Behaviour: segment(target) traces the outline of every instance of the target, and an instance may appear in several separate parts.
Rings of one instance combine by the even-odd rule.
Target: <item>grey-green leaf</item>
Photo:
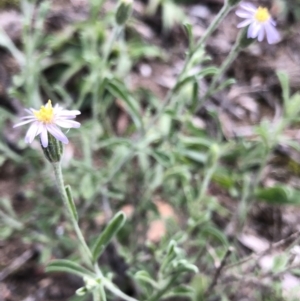
[[[130,95],[129,91],[126,90],[126,87],[116,80],[112,80],[108,82],[107,88],[112,95],[122,100],[125,105],[128,112],[136,126],[139,129],[143,127],[143,125],[139,108],[138,102]]]
[[[82,277],[87,276],[94,278],[96,275],[90,271],[76,263],[72,261],[68,260],[53,260],[46,268],[46,272],[66,272],[77,275]]]
[[[74,201],[73,199],[71,187],[68,184],[65,188],[66,194],[67,194],[68,204],[70,211],[72,214],[73,218],[77,221],[78,221],[78,215],[75,204],[74,205]]]
[[[118,212],[112,219],[108,224],[102,233],[100,234],[92,248],[92,253],[94,261],[96,261],[103,252],[106,247],[112,239],[122,227],[124,225],[126,218],[125,214],[122,212]]]

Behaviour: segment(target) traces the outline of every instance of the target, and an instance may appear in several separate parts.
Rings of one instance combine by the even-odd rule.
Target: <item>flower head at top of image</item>
[[[25,139],[25,143],[31,143],[36,136],[40,135],[41,144],[45,149],[48,145],[48,133],[49,133],[58,140],[65,144],[69,142],[66,136],[59,127],[66,128],[80,128],[80,123],[73,120],[77,115],[82,114],[77,110],[66,110],[57,104],[53,107],[50,99],[47,103],[39,109],[41,110],[36,110],[31,108],[25,110],[29,115],[21,118],[23,121],[13,126],[15,127],[21,126],[31,122],[31,124],[26,134]]]
[[[249,26],[247,34],[248,38],[257,38],[260,43],[264,39],[265,35],[269,44],[273,44],[277,43],[280,39],[280,35],[275,27],[276,23],[271,16],[268,9],[264,7],[259,6],[257,9],[254,5],[250,3],[245,2],[240,4],[240,9],[236,10],[236,15],[240,17],[246,19],[237,25],[238,28]]]

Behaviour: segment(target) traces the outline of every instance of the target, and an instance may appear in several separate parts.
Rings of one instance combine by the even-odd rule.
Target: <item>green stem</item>
[[[194,54],[198,51],[198,49],[204,45],[209,37],[216,28],[229,12],[231,10],[231,6],[225,1],[224,5],[208,28],[207,29],[205,33],[198,42],[196,46],[189,54],[186,58],[183,69],[182,70],[178,76],[175,84],[172,89],[168,92],[164,100],[162,105],[159,109],[157,114],[154,117],[150,123],[148,127],[149,128],[151,128],[157,121],[164,112],[166,108],[169,104],[174,94],[178,84],[187,70],[190,63],[193,58]]]
[[[226,16],[228,14],[232,7],[229,4],[226,0],[222,8],[217,15],[214,20],[207,29],[205,33],[198,42],[193,53],[194,54],[197,50],[200,47],[204,44],[205,44],[207,40],[215,29],[216,29],[221,22]]]
[[[103,285],[101,284],[98,289],[99,294],[100,298],[101,301],[105,301],[107,300],[105,291]]]
[[[114,284],[110,281],[105,278],[103,278],[103,283],[104,287],[105,287],[112,293],[117,297],[118,297],[126,301],[138,301],[138,300],[129,296],[124,293]]]
[[[201,104],[210,96],[213,94],[219,80],[224,74],[228,68],[230,66],[237,56],[240,50],[240,43],[243,36],[243,35],[241,32],[230,52],[225,60],[222,64],[218,72],[213,78],[208,90],[202,100]]]
[[[116,24],[113,29],[113,31],[111,35],[107,45],[104,50],[103,56],[100,69],[100,75],[101,73],[100,79],[98,78],[99,70],[98,65],[91,64],[91,72],[95,74],[94,79],[93,86],[92,91],[93,89],[92,96],[92,106],[93,118],[96,122],[97,121],[98,115],[98,105],[99,99],[101,99],[105,89],[101,83],[100,88],[102,89],[99,89],[99,82],[102,83],[104,79],[105,71],[105,70],[107,66],[109,57],[111,53],[112,49],[113,46],[122,29],[123,28]],[[97,47],[95,50],[95,55],[98,56]]]
[[[64,205],[68,212],[69,217],[71,221],[75,231],[78,239],[82,246],[84,251],[84,256],[88,264],[94,269],[97,276],[101,281],[100,285],[94,290],[93,295],[94,301],[106,301],[106,296],[104,288],[102,282],[109,283],[109,282],[105,280],[98,264],[98,263],[93,264],[93,259],[92,254],[84,238],[80,228],[69,205],[68,198],[65,188],[63,178],[60,162],[56,162],[58,163],[53,163],[54,173],[55,171],[55,176],[58,188],[60,192]],[[136,301],[135,299],[131,299],[131,300],[127,298],[128,301]],[[120,294],[116,287],[117,294],[122,295],[122,292]],[[123,294],[126,298],[128,296],[124,294]]]
[[[103,301],[105,300],[102,300],[100,294],[99,295],[99,290],[95,289],[92,294],[93,296],[93,301]]]
[[[111,52],[113,45],[120,33],[123,27],[122,27],[117,24],[115,24],[115,25],[112,32],[110,36],[110,38],[106,47],[104,51],[104,53],[103,57],[102,62],[104,66],[107,64],[109,56]]]
[[[256,188],[257,188],[261,180],[263,173],[264,170],[267,165],[268,161],[269,161],[270,155],[273,149],[273,148],[269,150],[268,150],[265,155],[260,166],[254,181],[253,188],[253,192],[255,192]]]
[[[200,191],[197,200],[198,203],[202,202],[203,199],[205,195],[209,185],[211,181],[211,179],[214,173],[217,166],[218,161],[216,160],[210,168],[208,169],[206,173],[200,189]]]
[[[82,246],[84,251],[84,255],[90,265],[93,266],[92,261],[93,263],[92,255],[90,250],[84,238],[80,228],[77,222],[74,217],[69,205],[68,198],[65,188],[63,178],[61,166],[60,162],[55,162],[57,163],[52,163],[58,188],[63,201],[64,205],[68,212],[69,217],[72,223],[74,229],[76,233],[78,239]]]

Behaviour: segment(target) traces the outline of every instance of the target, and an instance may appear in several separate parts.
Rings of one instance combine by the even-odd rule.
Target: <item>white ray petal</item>
[[[40,134],[41,142],[43,147],[46,148],[48,145],[48,132],[46,128],[47,127],[44,127]]]
[[[256,38],[261,27],[261,25],[255,22],[254,22],[252,23],[251,23],[248,29],[248,37],[255,38]]]
[[[60,117],[60,116],[64,117],[62,116],[68,116],[79,115],[82,113],[78,110],[62,110],[56,115]]]
[[[261,27],[258,33],[258,37],[257,38],[260,43],[264,38],[265,34],[265,29],[262,27]]]
[[[59,126],[65,128],[78,128],[80,127],[80,123],[72,120],[58,120],[54,123]]]
[[[236,13],[236,15],[242,18],[248,18],[246,19],[251,18],[252,20],[253,16],[253,13],[247,12],[249,11],[241,10],[237,10]]]
[[[23,116],[25,117],[21,117],[20,120],[23,120],[30,119],[34,120],[38,119],[34,116]]]
[[[69,143],[68,142],[68,139],[59,128],[55,125],[48,124],[50,125],[46,125],[47,129],[49,132],[51,134],[58,140],[65,144]]]
[[[26,134],[25,138],[25,142],[27,143],[31,143],[34,139],[38,130],[39,130],[39,122],[34,122],[29,128]]]
[[[266,34],[267,40],[269,44],[274,44],[279,42],[280,40],[280,35],[276,28],[271,25],[273,24],[267,23],[264,26],[264,27]]]
[[[32,115],[33,111],[33,109],[24,109],[25,111],[26,112]]]
[[[245,2],[240,4],[241,8],[243,8],[243,9],[253,13],[255,13],[257,9],[252,3]]]
[[[24,125],[31,122],[34,122],[36,120],[30,120],[32,119],[28,120],[15,124],[13,127],[14,128]]]
[[[237,28],[240,28],[245,27],[251,24],[252,22],[252,20],[251,19],[247,19],[241,22],[237,25]]]

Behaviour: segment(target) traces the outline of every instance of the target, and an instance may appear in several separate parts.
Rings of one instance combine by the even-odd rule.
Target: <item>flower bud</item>
[[[59,162],[61,159],[63,151],[63,147],[61,142],[54,137],[49,133],[47,133],[48,135],[48,145],[47,147],[43,147],[41,142],[42,149],[47,160],[52,163]]]
[[[116,16],[115,14],[116,21],[118,25],[124,25],[129,18],[132,12],[132,10],[133,0],[121,0],[119,5],[117,9]]]

